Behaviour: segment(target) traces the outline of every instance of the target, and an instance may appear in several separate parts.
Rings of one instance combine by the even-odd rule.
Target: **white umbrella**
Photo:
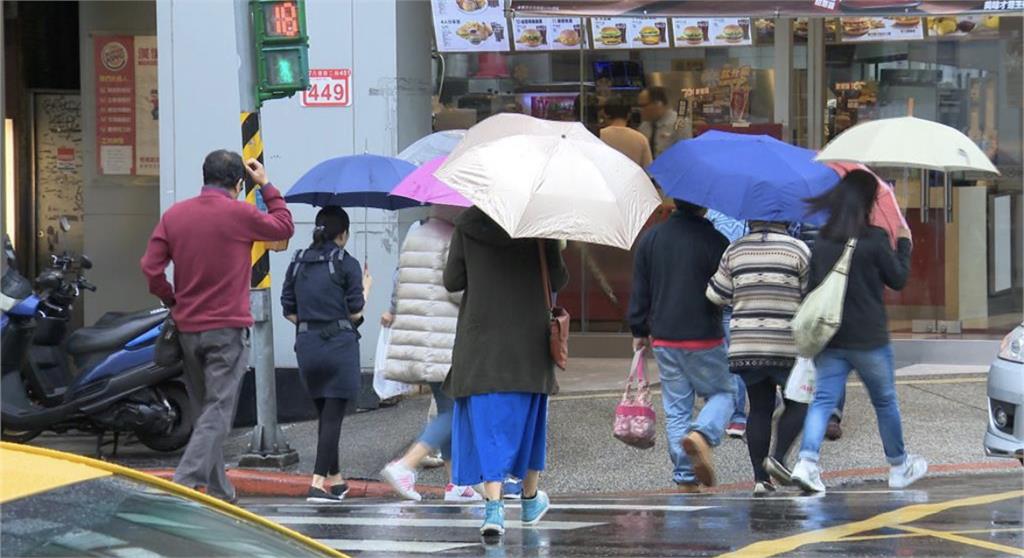
[[[872,166],[905,167],[921,168],[944,172],[967,171],[999,172],[980,148],[968,137],[956,129],[936,122],[909,116],[876,120],[857,125],[839,135],[820,152],[815,160],[835,162],[856,162]]]
[[[506,113],[491,117],[471,128],[435,176],[462,194],[493,219],[514,238],[544,238],[581,241],[629,249],[649,217],[662,201],[644,170],[634,162],[593,135],[580,123],[552,122],[514,113]]]
[[[418,166],[438,157],[448,155],[464,137],[466,130],[447,130],[424,136],[400,152],[396,157]]]

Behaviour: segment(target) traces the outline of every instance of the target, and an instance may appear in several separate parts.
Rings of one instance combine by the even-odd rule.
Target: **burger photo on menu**
[[[623,42],[622,33],[617,27],[611,26],[606,26],[601,29],[600,38],[601,43],[607,46],[619,45]]]
[[[892,18],[893,26],[900,27],[909,28],[919,26],[921,21],[920,17],[904,16],[897,16]]]
[[[872,24],[870,18],[857,17],[853,18],[842,18],[843,35],[847,37],[860,37],[866,35],[872,28]]]
[[[729,43],[738,43],[744,40],[742,28],[736,24],[728,24],[723,27],[718,38]]]
[[[533,28],[526,28],[521,34],[517,40],[517,44],[523,44],[529,47],[537,47],[543,44],[543,37],[537,29]]]
[[[466,22],[455,32],[458,36],[474,45],[478,45],[485,40],[491,37],[494,33],[488,24],[477,22]]]
[[[460,10],[466,13],[474,13],[487,7],[487,0],[455,0]]]
[[[580,33],[574,29],[563,29],[555,39],[555,41],[565,46],[570,47],[579,45],[581,41]]]
[[[641,28],[638,40],[645,45],[657,45],[661,43],[661,33],[655,26],[645,26]]]
[[[703,34],[700,28],[696,26],[688,26],[683,29],[682,34],[676,39],[691,45],[698,45],[704,43]]]

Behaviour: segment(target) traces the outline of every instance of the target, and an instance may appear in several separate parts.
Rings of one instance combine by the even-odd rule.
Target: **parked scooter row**
[[[4,276],[0,312],[0,346],[3,355],[0,416],[3,440],[25,442],[44,432],[80,431],[97,434],[99,443],[105,434],[133,434],[146,446],[157,451],[173,451],[187,444],[195,417],[186,392],[180,364],[164,368],[154,362],[155,343],[169,310],[162,308],[127,313],[107,312],[92,326],[68,331],[73,308],[83,290],[97,290],[84,276],[93,265],[88,257],[67,252],[52,256],[50,266],[39,274],[33,285],[13,268],[14,253],[5,237],[8,268]],[[65,233],[69,230],[67,221],[60,223]]]

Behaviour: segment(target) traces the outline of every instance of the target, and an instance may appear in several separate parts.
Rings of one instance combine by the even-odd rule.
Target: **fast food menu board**
[[[514,46],[517,51],[577,50],[585,39],[581,18],[515,18],[513,22],[514,35],[513,33]]]
[[[918,16],[895,16],[893,17],[864,17],[844,18],[840,20],[839,33],[841,42],[882,41],[922,39],[924,35],[924,19]]]
[[[933,37],[955,37],[996,35],[999,31],[999,16],[973,15],[958,16],[932,17],[927,18],[928,36]]]
[[[510,50],[508,22],[505,16],[501,0],[431,0],[434,22],[435,36],[438,50],[442,52],[506,52]]]
[[[670,44],[669,34],[670,30],[668,18],[646,17],[628,17],[626,18],[591,18],[591,30],[595,49],[669,48]]]
[[[674,47],[740,46],[752,44],[752,37],[751,20],[747,18],[672,18]]]

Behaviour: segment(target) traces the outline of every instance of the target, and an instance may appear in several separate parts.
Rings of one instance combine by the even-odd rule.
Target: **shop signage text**
[[[351,69],[310,69],[309,74],[309,87],[302,92],[301,103],[303,107],[346,107],[351,106]]]

